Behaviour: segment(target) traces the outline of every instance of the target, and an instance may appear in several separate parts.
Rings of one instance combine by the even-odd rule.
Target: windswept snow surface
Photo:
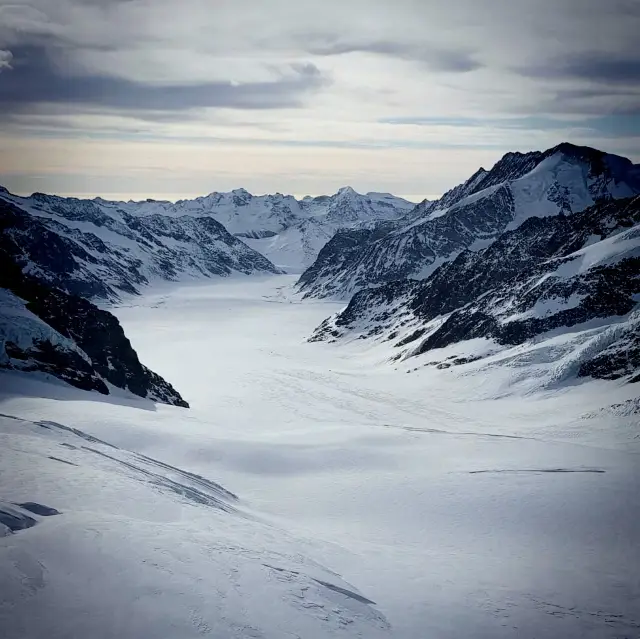
[[[37,521],[27,529],[0,528],[0,623],[3,639],[82,637],[321,639],[328,637],[423,639],[576,638],[609,639],[640,636],[640,438],[637,385],[586,381],[548,390],[508,393],[510,380],[523,377],[523,362],[469,374],[464,368],[411,370],[408,364],[389,365],[384,346],[356,340],[346,345],[305,342],[315,325],[340,307],[327,301],[300,303],[289,293],[292,277],[278,276],[154,289],[114,310],[139,354],[157,372],[171,377],[193,408],[186,410],[121,395],[104,397],[12,373],[0,377],[0,513],[10,522]],[[43,517],[25,507],[30,501],[60,513]]]

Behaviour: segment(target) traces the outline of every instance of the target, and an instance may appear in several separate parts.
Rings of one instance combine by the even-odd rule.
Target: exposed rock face
[[[590,377],[613,380],[623,378],[628,378],[630,382],[640,382],[640,315],[636,315],[635,321],[631,322],[613,343],[598,354],[581,364],[578,373],[580,377]]]
[[[515,230],[505,232],[487,248],[476,252],[465,250],[456,259],[441,266],[423,281],[396,282],[357,293],[343,312],[325,321],[310,339],[338,339],[350,336],[367,337],[391,341],[406,356],[414,356],[478,337],[491,339],[500,345],[518,345],[552,332],[572,327],[578,331],[598,325],[606,328],[582,356],[578,374],[609,378],[627,377],[638,380],[640,319],[636,310],[640,296],[640,197],[608,201],[591,207],[581,213],[541,218],[531,217]]]
[[[321,250],[315,263],[305,271],[298,281],[299,290],[307,296],[348,298],[359,290],[398,280],[426,278],[441,264],[453,260],[466,249],[477,250],[489,245],[504,232],[516,228],[528,218],[575,214],[596,203],[640,194],[640,168],[626,159],[584,147],[563,144],[544,152],[506,154],[489,172],[481,169],[468,180],[444,195],[440,200],[422,203],[401,220],[377,225],[366,233],[358,230],[339,233]]]
[[[139,396],[163,403],[185,407],[189,406],[168,382],[141,364],[116,317],[83,298],[52,287],[24,273],[14,259],[20,248],[9,234],[0,236],[0,368],[47,373],[83,390],[93,390],[109,395],[108,383]]]

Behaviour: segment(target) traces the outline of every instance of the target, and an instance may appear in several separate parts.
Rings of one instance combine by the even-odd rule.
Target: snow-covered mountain
[[[182,200],[174,204],[158,202],[154,203],[165,213],[182,214],[187,213],[210,214],[236,236],[256,239],[273,236],[306,220],[313,220],[327,228],[380,219],[395,219],[415,207],[413,203],[387,193],[375,193],[359,194],[353,188],[346,186],[333,195],[307,196],[299,200],[290,195],[284,195],[280,193],[256,196],[243,189],[238,189],[228,193],[215,193],[192,200]],[[151,209],[151,203],[141,203],[140,213]],[[139,203],[128,203],[124,205],[137,207]]]
[[[298,283],[299,290],[309,297],[349,297],[358,290],[396,280],[421,279],[433,272],[440,264],[452,260],[465,249],[478,250],[490,244],[504,231],[516,228],[528,218],[576,213],[598,202],[627,197],[640,193],[640,166],[632,164],[628,159],[587,148],[564,143],[544,152],[508,153],[489,171],[481,169],[465,182],[444,195],[440,200],[422,203],[401,220],[381,223],[367,229],[345,230],[337,233],[320,252],[315,263],[304,272]]]
[[[278,269],[266,258],[226,231],[222,225],[210,216],[199,216],[188,214],[168,216],[155,212],[134,215],[116,206],[105,206],[99,202],[35,194],[28,198],[16,197],[4,191],[0,193],[0,228],[21,248],[16,258],[26,272],[62,289],[89,299],[118,300],[122,293],[135,294],[144,285],[155,280],[173,280],[192,277],[226,276],[235,273],[277,273]]]
[[[604,201],[576,214],[529,218],[516,229],[504,232],[488,247],[477,251],[465,250],[453,260],[438,267],[425,281],[400,281],[357,292],[346,309],[322,323],[310,340],[372,339],[389,344],[389,357],[395,360],[423,356],[418,362],[445,367],[480,360],[524,369],[529,376],[535,376],[535,363],[553,364],[552,383],[575,375],[640,382],[640,197]]]
[[[350,187],[342,187],[335,195],[312,197],[308,196],[299,200],[290,195],[277,194],[256,196],[243,189],[238,189],[228,193],[213,193],[204,197],[180,201],[174,204],[165,202],[129,203],[123,205],[131,211],[144,214],[152,210],[159,210],[168,215],[210,215],[224,226],[227,230],[264,255],[279,267],[287,271],[300,272],[315,260],[320,250],[339,229],[365,226],[380,220],[396,220],[415,207],[413,203],[387,193],[374,193],[360,194]]]
[[[344,187],[332,196],[306,197],[299,200],[290,195],[277,194],[254,196],[242,188],[226,193],[215,192],[203,197],[175,202],[150,200],[135,202],[108,201],[100,198],[89,200],[56,197],[37,193],[25,198],[12,195],[0,189],[0,198],[11,202],[35,215],[51,217],[64,224],[75,223],[74,229],[93,233],[106,242],[113,238],[80,223],[89,223],[138,242],[141,238],[131,237],[131,231],[138,232],[137,225],[143,225],[145,231],[166,237],[168,227],[186,226],[183,233],[192,236],[196,233],[192,220],[207,219],[221,223],[228,232],[265,256],[280,268],[300,273],[314,261],[320,250],[338,229],[362,226],[381,220],[396,220],[415,207],[413,203],[386,193],[359,194],[350,187]],[[246,264],[229,267],[244,272],[247,268]],[[203,233],[211,233],[202,221],[194,226],[203,226]],[[256,264],[256,270],[265,270],[265,264]],[[237,242],[232,246],[236,251],[241,245]],[[156,237],[161,243],[168,244],[162,237]],[[115,245],[123,243],[119,238],[115,238]]]
[[[278,230],[266,232],[259,236],[254,232],[240,231],[236,233],[250,246],[259,251],[281,268],[289,272],[299,273],[312,264],[325,244],[341,229],[351,229],[366,228],[380,222],[398,220],[415,207],[413,203],[387,193],[374,193],[360,194],[349,187],[343,187],[333,196],[306,197],[299,201],[288,198],[289,210],[297,212]],[[269,209],[273,206],[273,198],[285,198],[285,196],[255,196],[251,201],[257,200]],[[242,217],[242,211],[235,210],[234,218]],[[236,221],[229,219],[228,228],[232,228]],[[217,215],[217,219],[228,225]]]

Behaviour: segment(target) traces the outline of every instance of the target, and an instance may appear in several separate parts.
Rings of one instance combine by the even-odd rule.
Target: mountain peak
[[[357,196],[358,194],[352,187],[348,186],[343,186],[345,187],[342,187],[338,190],[337,195],[346,196],[350,197]]]
[[[541,153],[541,160],[559,154],[571,159],[589,163],[596,167],[604,167],[603,162],[609,165],[614,165],[620,170],[626,170],[630,167],[634,166],[631,160],[623,156],[609,153],[592,147],[576,145],[569,142],[563,142]]]
[[[233,202],[236,206],[243,206],[248,204],[252,200],[253,196],[247,191],[243,188],[231,190],[231,198]]]
[[[581,146],[568,142],[563,142],[545,151],[545,155],[552,155],[556,153],[561,153],[564,155],[580,158],[601,157],[607,154],[606,153],[591,147],[585,146]]]

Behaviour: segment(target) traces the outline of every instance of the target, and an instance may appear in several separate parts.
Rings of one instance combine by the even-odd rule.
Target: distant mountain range
[[[252,230],[241,230],[242,226],[247,224],[245,211],[236,207],[225,209],[212,209],[216,218],[251,247],[259,251],[281,268],[289,272],[300,273],[314,262],[323,246],[341,229],[362,229],[378,223],[398,220],[415,208],[415,204],[387,193],[375,193],[359,194],[350,187],[344,187],[332,196],[306,197],[299,201],[290,196],[273,195],[257,196],[246,195],[246,207],[257,212]],[[254,229],[266,226],[267,220],[274,229],[258,231]]]
[[[36,193],[29,197],[14,196],[0,187],[0,200],[10,202],[47,222],[53,220],[74,230],[93,234],[117,250],[129,240],[138,241],[136,234],[144,241],[145,232],[155,236],[154,244],[172,261],[171,250],[176,244],[165,241],[169,227],[179,235],[173,238],[180,242],[190,242],[183,235],[192,235],[192,243],[197,244],[199,239],[193,236],[195,228],[185,228],[180,232],[174,230],[197,221],[194,226],[209,224],[208,234],[215,228],[214,221],[220,223],[227,232],[266,257],[279,269],[300,273],[314,261],[321,248],[339,229],[363,227],[379,221],[397,220],[415,207],[413,203],[390,194],[380,193],[360,194],[346,186],[331,196],[307,197],[297,201],[293,196],[279,194],[255,196],[241,188],[227,193],[214,193],[193,199],[174,202],[153,200],[121,202],[97,198],[90,200],[52,196]],[[221,267],[244,272],[251,268],[246,262],[242,264],[227,263]],[[264,262],[256,262],[255,270],[270,270]],[[224,238],[223,242],[238,249],[241,245]],[[82,245],[87,243],[75,232],[75,240]],[[213,261],[208,259],[203,269],[210,270]],[[57,225],[54,231],[62,229]],[[196,272],[200,267],[194,264]],[[202,245],[197,250],[202,253]]]

